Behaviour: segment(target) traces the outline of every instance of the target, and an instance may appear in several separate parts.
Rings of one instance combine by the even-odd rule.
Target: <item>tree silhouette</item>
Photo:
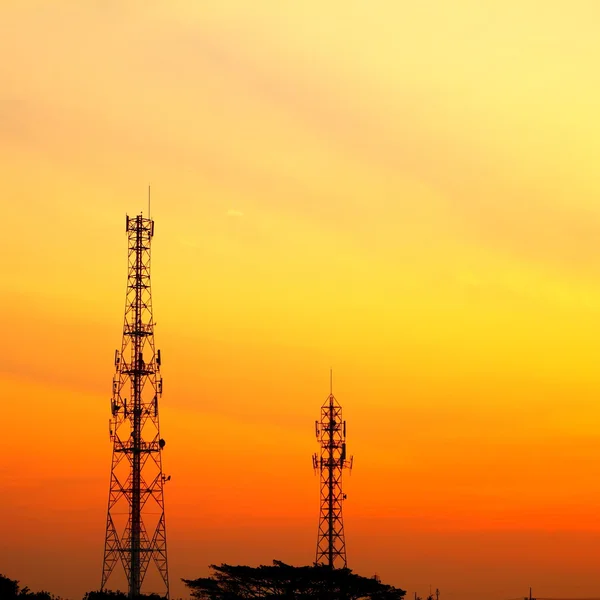
[[[183,581],[190,590],[193,597],[199,600],[243,600],[252,598],[261,599],[275,598],[295,600],[325,599],[330,600],[402,600],[406,592],[398,588],[383,584],[376,578],[366,578],[353,573],[350,569],[333,569],[325,565],[294,567],[278,561],[273,561],[273,566],[261,566],[257,567],[222,565],[210,565],[214,574],[209,577]]]
[[[119,591],[111,591],[107,590],[105,591],[90,591],[85,594],[83,600],[129,600],[129,594]],[[137,600],[164,600],[164,597],[157,594],[152,593],[150,594],[141,594],[135,598]]]
[[[89,591],[84,595],[83,600],[128,600],[128,594],[118,591]]]
[[[0,598],[3,600],[23,600],[27,599],[32,600],[58,600],[49,593],[44,591],[38,592],[31,592],[28,587],[21,589],[17,580],[12,580],[5,576],[0,574]]]

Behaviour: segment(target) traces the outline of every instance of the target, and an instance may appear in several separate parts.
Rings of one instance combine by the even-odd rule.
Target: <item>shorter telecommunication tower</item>
[[[320,511],[316,558],[316,564],[328,564],[331,568],[340,567],[345,568],[347,564],[342,512],[342,505],[346,497],[342,488],[342,475],[344,467],[351,471],[354,457],[346,458],[346,422],[342,420],[342,407],[333,395],[332,390],[332,375],[330,371],[330,393],[321,409],[321,420],[315,422],[316,437],[321,447],[320,454],[314,453],[313,458],[313,467],[320,472]]]
[[[117,564],[121,564],[128,581],[129,598],[136,599],[140,594],[148,569],[151,565],[165,595],[169,598],[169,589],[164,495],[164,484],[171,479],[163,474],[162,458],[165,442],[159,432],[159,402],[163,389],[162,377],[160,373],[161,353],[155,346],[150,272],[151,254],[151,243],[154,233],[154,221],[140,214],[134,217],[126,216],[126,229],[128,241],[128,269],[124,323],[121,348],[115,351],[115,373],[112,385],[110,435],[113,446],[104,556],[101,586],[103,591]]]

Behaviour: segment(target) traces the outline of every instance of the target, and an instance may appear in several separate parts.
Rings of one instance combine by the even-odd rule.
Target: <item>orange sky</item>
[[[334,392],[343,405],[356,472],[347,481],[345,517],[349,567],[422,595],[439,586],[443,598],[500,600],[526,595],[530,584],[539,596],[600,596],[598,572],[600,532],[599,423],[600,231],[600,77],[600,4],[594,0],[429,0],[421,2],[367,0],[62,1],[4,0],[0,22],[0,255],[0,375],[4,450],[0,462],[0,572],[74,600],[100,583],[111,446],[107,431],[114,351],[120,344],[126,273],[125,216],[146,208],[146,185],[153,185],[153,283],[157,346],[162,349],[164,386],[161,417],[167,475],[167,524],[172,591],[183,595],[180,579],[202,576],[210,562],[268,563],[274,558],[305,565],[315,558],[319,486],[311,468],[315,421],[328,390],[330,365],[334,370]]]

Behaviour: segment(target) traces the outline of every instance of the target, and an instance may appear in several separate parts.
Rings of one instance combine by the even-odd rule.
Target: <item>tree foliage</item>
[[[21,589],[19,583],[19,581],[10,579],[0,573],[0,599],[5,600],[56,600],[50,593],[44,591],[38,592],[31,592],[28,587]]]
[[[85,593],[83,600],[128,600],[128,595],[120,591],[90,591]]]
[[[183,581],[190,590],[193,597],[199,600],[234,600],[279,598],[288,600],[307,600],[311,599],[336,600],[403,600],[406,591],[381,583],[378,578],[366,578],[353,573],[350,569],[333,569],[324,565],[294,567],[275,560],[271,566],[248,567],[250,566],[210,565],[213,573],[210,577]]]
[[[60,598],[52,595],[48,592],[43,591],[39,592],[32,592],[26,587],[21,589],[18,581],[12,580],[5,576],[0,574],[0,600],[61,600]],[[128,594],[120,591],[90,591],[84,595],[83,600],[129,600]],[[165,600],[165,598],[157,594],[142,594],[135,600]]]
[[[128,594],[120,591],[114,591],[107,590],[103,591],[90,591],[85,594],[83,600],[129,600]],[[149,594],[140,594],[135,600],[164,600],[164,597],[154,593]]]

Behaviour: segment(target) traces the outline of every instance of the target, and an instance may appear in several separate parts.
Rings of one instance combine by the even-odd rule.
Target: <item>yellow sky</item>
[[[4,441],[0,509],[10,527],[0,541],[0,572],[75,599],[99,584],[110,454],[107,424],[114,349],[120,344],[126,270],[125,214],[146,210],[146,186],[151,183],[156,233],[153,244],[153,284],[157,344],[163,352],[165,469],[173,475],[167,498],[170,565],[175,594],[184,593],[178,579],[203,575],[209,562],[265,563],[275,558],[301,564],[314,560],[319,489],[310,467],[314,420],[328,391],[329,367],[334,368],[334,389],[348,419],[348,449],[357,456],[345,507],[349,566],[425,596],[431,583],[450,598],[478,598],[483,585],[494,600],[523,596],[531,584],[539,595],[596,596],[600,441],[598,395],[600,173],[595,164],[600,151],[599,4],[594,1],[489,0],[365,1],[278,0],[47,2],[3,1],[0,22],[0,255],[0,375]]]

